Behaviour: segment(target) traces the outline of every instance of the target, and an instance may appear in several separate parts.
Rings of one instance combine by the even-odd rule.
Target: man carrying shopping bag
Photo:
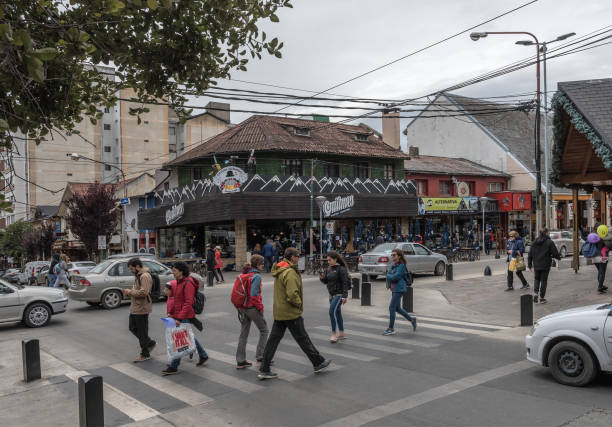
[[[167,318],[173,318],[178,328],[182,323],[197,325],[201,327],[201,322],[195,316],[195,312],[193,306],[196,292],[200,286],[199,282],[190,275],[189,268],[184,262],[176,262],[171,269],[176,280],[176,284],[172,288],[172,294],[173,302],[172,306],[168,308]],[[195,366],[202,367],[208,360],[208,355],[198,340],[194,338],[197,352],[199,356],[199,360]],[[181,358],[179,357],[169,362],[168,367],[162,372],[163,376],[177,373]]]

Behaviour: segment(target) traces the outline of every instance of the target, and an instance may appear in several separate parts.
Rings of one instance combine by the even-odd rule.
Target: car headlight
[[[529,336],[531,336],[535,333],[536,329],[541,325],[537,322],[535,322],[530,331]]]

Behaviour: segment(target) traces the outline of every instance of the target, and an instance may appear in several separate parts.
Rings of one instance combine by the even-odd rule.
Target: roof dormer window
[[[296,127],[294,130],[294,134],[298,136],[302,136],[309,137],[310,135],[310,129],[308,128],[300,127]]]
[[[363,142],[367,142],[368,140],[368,134],[355,134],[355,140],[358,141]]]

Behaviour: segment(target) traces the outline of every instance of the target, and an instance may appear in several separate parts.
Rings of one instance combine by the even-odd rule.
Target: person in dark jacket
[[[389,327],[383,333],[383,335],[395,335],[394,327],[396,312],[399,313],[411,323],[414,331],[417,326],[417,321],[416,317],[411,317],[408,312],[403,309],[401,305],[403,294],[407,291],[408,281],[411,284],[410,274],[407,269],[407,261],[402,250],[395,248],[392,252],[392,265],[386,276],[387,278],[387,288],[391,290],[392,296],[389,307],[390,316]]]
[[[343,319],[341,311],[341,305],[346,303],[348,297],[349,283],[350,280],[346,263],[342,256],[337,251],[329,251],[327,254],[327,260],[329,266],[325,272],[320,274],[320,281],[326,284],[329,293],[330,305],[329,314],[331,322],[331,332],[330,342],[335,343],[339,340],[345,339],[344,330]],[[338,334],[335,330],[338,329]]]
[[[271,272],[271,268],[274,262],[275,256],[275,248],[270,239],[268,239],[264,245],[262,250],[265,263],[265,266],[266,272],[270,273]]]
[[[560,260],[561,258],[555,245],[549,236],[548,228],[541,229],[538,237],[533,243],[529,252],[528,259],[528,267],[530,271],[535,270],[534,277],[534,302],[543,304],[547,302],[545,298],[548,277],[551,267],[553,258]]]
[[[212,287],[214,283],[215,275],[215,267],[217,262],[216,259],[215,252],[212,248],[210,244],[206,244],[206,257],[207,273],[208,285],[206,286]]]
[[[166,317],[173,318],[178,326],[182,323],[191,323],[195,325],[200,322],[195,318],[195,313],[193,307],[196,291],[199,289],[200,285],[197,279],[190,275],[189,268],[184,262],[175,262],[172,268],[172,272],[176,280],[176,284],[172,286],[168,296],[173,302],[171,306],[167,307],[168,312]],[[201,368],[208,360],[208,355],[197,339],[194,340],[199,357],[199,360],[195,365]],[[171,375],[177,373],[181,359],[178,358],[171,361],[162,373],[164,375]]]
[[[506,250],[507,252],[507,262],[509,262],[513,259],[515,259],[519,256],[523,256],[525,252],[525,247],[523,242],[520,236],[517,231],[513,230],[509,234],[508,242]],[[513,280],[514,272],[508,268],[507,279],[507,287],[506,291],[510,291],[514,290],[513,284]],[[522,283],[521,289],[527,289],[530,287],[525,278],[522,272],[517,270],[516,274]]]

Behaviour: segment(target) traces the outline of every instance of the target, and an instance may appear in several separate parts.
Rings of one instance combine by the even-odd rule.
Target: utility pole
[[[313,214],[314,192],[314,187],[313,183],[314,179],[314,159],[311,159],[311,167],[310,190],[310,224],[309,224],[310,246],[309,250],[310,256],[311,260],[313,256],[313,249],[312,251],[313,243]]]

